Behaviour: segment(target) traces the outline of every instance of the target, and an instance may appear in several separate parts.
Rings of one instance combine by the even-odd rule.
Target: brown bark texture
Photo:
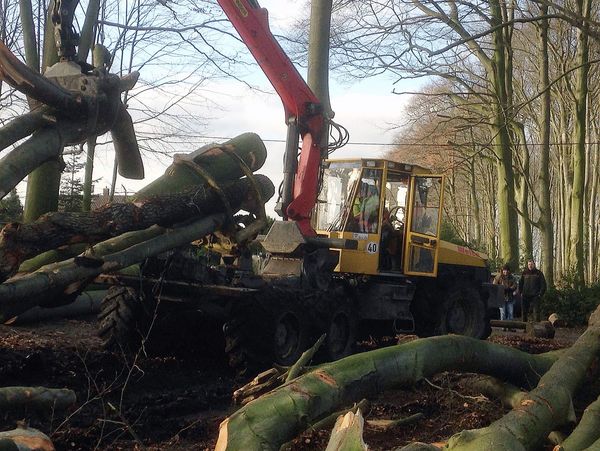
[[[44,215],[35,222],[28,224],[11,223],[4,227],[0,233],[0,280],[5,280],[16,273],[19,266],[22,262],[43,252],[64,246],[79,243],[87,243],[92,244],[130,231],[144,229],[154,224],[164,227],[168,227],[194,217],[202,217],[224,210],[222,195],[210,187],[200,186],[177,194],[157,195],[131,203],[109,204],[90,212],[55,212]],[[253,197],[253,186],[251,181],[245,178],[222,185],[223,194],[236,212]],[[259,175],[255,178],[261,188],[263,198],[270,198],[272,194],[272,183],[264,176]]]
[[[49,437],[40,431],[36,429],[25,426],[21,426],[13,430],[0,432],[0,451],[56,451]]]
[[[25,408],[41,411],[49,411],[64,410],[74,405],[76,401],[76,395],[72,390],[66,389],[52,389],[44,387],[28,387],[15,386],[11,387],[0,387],[0,409],[3,411]]]

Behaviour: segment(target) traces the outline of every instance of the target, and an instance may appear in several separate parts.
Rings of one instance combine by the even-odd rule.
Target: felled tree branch
[[[309,424],[342,406],[392,387],[407,385],[442,371],[452,370],[475,371],[496,376],[523,386],[533,386],[550,367],[557,357],[555,353],[532,355],[507,347],[462,336],[444,336],[417,340],[396,346],[351,356],[323,366],[299,377],[248,404],[221,423],[216,449],[220,451],[234,449],[257,450],[275,450],[305,429]]]
[[[454,436],[449,440],[447,449],[466,451],[488,449],[507,450],[522,450],[533,449],[556,427],[575,420],[571,397],[584,378],[587,370],[600,351],[600,306],[590,317],[588,328],[575,344],[564,352],[561,356],[541,378],[536,388],[528,393],[516,408],[500,419],[485,428],[469,431],[464,431]]]

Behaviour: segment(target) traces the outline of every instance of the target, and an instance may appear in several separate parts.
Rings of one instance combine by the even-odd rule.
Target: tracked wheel
[[[465,288],[453,290],[444,302],[439,318],[439,322],[437,330],[438,334],[456,334],[468,336],[476,338],[486,338],[487,327],[488,323],[485,307],[477,290],[471,287],[465,287]]]
[[[105,349],[128,354],[137,352],[140,348],[151,324],[152,315],[144,306],[138,293],[133,288],[120,286],[112,286],[102,301],[99,316],[99,329],[98,333]]]

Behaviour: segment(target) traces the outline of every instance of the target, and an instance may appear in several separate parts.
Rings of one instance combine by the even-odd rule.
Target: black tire
[[[299,359],[303,352],[311,346],[310,339],[310,324],[302,306],[298,303],[297,298],[290,301],[286,300],[280,303],[277,316],[274,325],[272,350],[275,363],[286,366],[292,365]]]
[[[127,354],[135,353],[140,349],[151,325],[152,313],[145,308],[139,295],[132,287],[114,286],[109,289],[107,294],[101,303],[101,310],[98,317],[99,321],[99,329],[98,334],[102,341],[103,348],[109,350]]]
[[[301,299],[294,290],[274,288],[269,288],[244,305],[239,304],[230,315],[230,319],[224,324],[223,330],[225,338],[225,351],[228,356],[229,364],[239,377],[248,378],[267,368],[271,367],[273,363],[286,366],[293,364],[310,345],[310,326],[301,303]]]
[[[327,360],[334,361],[350,355],[355,351],[355,347],[357,334],[357,322],[356,317],[351,308],[343,306],[334,310],[330,317],[325,344],[326,356]]]
[[[441,335],[446,334],[457,334],[482,339],[487,337],[486,333],[489,327],[489,323],[486,310],[484,305],[477,290],[471,287],[465,287],[465,288],[453,290],[445,301],[440,312],[437,333]]]
[[[263,334],[257,326],[256,319],[251,310],[246,308],[238,308],[224,324],[223,331],[225,342],[225,352],[227,356],[229,366],[233,369],[238,377],[248,379],[268,366],[270,361],[269,356],[269,349],[267,343],[268,337]]]

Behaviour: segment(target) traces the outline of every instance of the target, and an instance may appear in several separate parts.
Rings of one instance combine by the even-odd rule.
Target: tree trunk
[[[19,0],[19,7],[20,17],[23,33],[23,39],[25,54],[25,59],[28,66],[36,72],[40,72],[40,60],[36,43],[34,21],[31,0]]]
[[[587,231],[586,280],[590,285],[598,281],[597,267],[598,261],[598,257],[595,252],[598,237],[596,232],[598,225],[597,215],[598,213],[597,206],[598,184],[599,182],[598,169],[600,162],[598,155],[599,147],[597,143],[599,135],[597,125],[598,115],[591,119],[591,127],[593,135],[592,141],[596,142],[588,147],[588,157],[589,161],[588,168],[588,187],[586,191],[587,199],[586,203],[587,207]]]
[[[216,181],[233,180],[244,175],[238,161],[238,157],[249,167],[251,171],[255,171],[262,167],[266,159],[267,154],[265,145],[256,133],[245,133],[221,144],[210,144],[183,156],[176,156],[175,162],[167,168],[164,174],[136,193],[135,199],[141,199],[158,194],[176,193],[185,190],[190,187],[206,183],[206,178],[190,166],[185,164],[181,164],[177,162],[182,160],[189,161],[199,165]],[[232,151],[237,157],[231,155]]]
[[[540,167],[539,183],[540,187],[540,229],[541,237],[542,271],[545,275],[548,286],[552,287],[554,283],[554,261],[555,257],[554,248],[554,225],[552,219],[552,209],[550,193],[550,144],[551,120],[551,96],[549,72],[548,30],[549,25],[547,4],[539,4],[541,17],[539,27],[540,36],[539,75],[542,93],[539,120],[541,131]]]
[[[507,39],[508,27],[501,27],[492,33],[493,41],[493,72],[487,74],[496,96],[492,129],[492,133],[494,137],[495,151],[498,158],[497,167],[498,181],[498,208],[500,243],[500,255],[503,261],[513,268],[517,268],[519,263],[518,228],[518,220],[515,205],[515,191],[513,165],[513,151],[511,144],[509,124],[512,120],[512,101],[512,63],[510,49],[510,43]],[[489,2],[491,25],[497,25],[503,22],[503,13],[502,8],[506,8],[506,4],[495,0]]]
[[[533,241],[531,221],[529,210],[529,196],[530,198],[529,183],[530,173],[529,168],[530,162],[529,153],[529,149],[526,142],[526,135],[523,123],[515,123],[513,126],[515,136],[518,137],[521,166],[521,173],[518,178],[518,182],[516,185],[517,202],[519,211],[519,219],[520,245],[521,255],[528,259],[533,257]]]
[[[331,109],[328,78],[329,74],[329,60],[330,30],[332,7],[332,0],[312,0],[311,5],[308,58],[308,64],[307,83],[315,94],[321,103],[326,117],[333,117],[333,113]],[[326,149],[328,144],[329,132],[327,124],[322,132],[320,145],[322,149]],[[326,158],[326,154],[322,157]]]
[[[473,383],[473,387],[484,395],[489,398],[494,398],[500,400],[504,406],[512,408],[517,408],[523,399],[527,396],[527,392],[522,391],[513,385],[493,377],[489,376],[479,376]]]
[[[561,445],[556,447],[554,451],[576,451],[586,449],[600,439],[600,397],[586,408],[578,425],[569,436],[565,439]]]
[[[80,37],[78,49],[77,58],[80,61],[86,61],[89,53],[93,46],[94,31],[98,18],[100,7],[100,0],[90,0],[87,8],[84,23],[80,33]],[[100,65],[93,63],[98,67]]]
[[[93,315],[97,315],[101,310],[101,302],[106,295],[107,290],[91,290],[82,292],[72,303],[51,308],[35,307],[19,315],[11,325],[19,325],[39,323],[56,319],[60,319],[75,318]]]
[[[83,185],[83,189],[82,212],[89,212],[91,209],[93,174],[94,160],[96,144],[96,136],[89,138],[86,142],[86,157],[84,181]]]
[[[587,112],[589,61],[588,33],[589,23],[585,20],[578,31],[576,63],[578,67],[576,74],[575,120],[573,138],[574,147],[573,152],[573,189],[571,197],[570,235],[570,268],[574,273],[576,283],[583,284],[585,280],[584,269],[584,225],[583,221],[584,213],[586,162],[585,153],[587,132],[586,128]],[[591,0],[577,0],[578,12],[584,19],[589,19],[591,10]]]
[[[450,370],[475,371],[494,375],[517,384],[527,384],[538,380],[540,374],[544,374],[556,359],[556,354],[532,355],[507,347],[462,336],[451,335],[417,340],[404,344],[355,355],[320,367],[247,404],[221,423],[218,442],[215,449],[219,451],[233,449],[256,450],[278,450],[281,445],[294,437],[310,424],[326,416],[332,411],[373,394],[392,387],[412,384],[437,372]]]
[[[479,198],[480,194],[478,193],[477,188],[475,172],[475,167],[474,156],[468,161],[469,167],[469,187],[471,195],[472,207],[472,217],[474,226],[475,234],[475,241],[478,247],[482,245],[481,219],[480,214]]]
[[[46,212],[56,211],[58,207],[58,198],[62,168],[61,162],[56,158],[43,164],[29,174],[27,182],[27,189],[23,217],[25,223],[33,221]],[[43,55],[41,71],[43,72],[49,67],[58,62],[58,56],[55,43],[54,34],[54,28],[51,18],[54,2],[54,0],[49,1],[48,14],[46,18],[43,51]]]

